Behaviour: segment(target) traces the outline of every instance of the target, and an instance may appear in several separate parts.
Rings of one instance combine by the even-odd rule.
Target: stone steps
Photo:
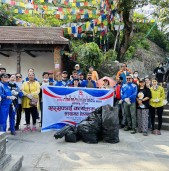
[[[0,171],[19,171],[20,170],[22,166],[23,156],[20,156],[12,155],[10,162],[9,161],[8,165],[7,165]]]
[[[160,129],[165,130],[169,130],[169,123],[164,123],[163,121],[162,126],[162,128]],[[155,128],[157,128],[158,124],[159,123],[155,122]]]
[[[18,171],[20,170],[22,166],[23,156],[14,156],[16,155],[12,156],[14,155],[11,156],[10,154],[6,154],[6,138],[7,138],[5,133],[1,132],[0,133],[0,171]]]

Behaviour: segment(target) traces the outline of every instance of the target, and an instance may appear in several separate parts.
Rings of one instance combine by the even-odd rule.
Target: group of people
[[[144,137],[148,135],[148,128],[151,128],[153,134],[161,135],[162,120],[163,108],[164,104],[165,96],[164,88],[158,84],[158,77],[159,76],[154,73],[154,77],[150,80],[151,79],[147,76],[144,78],[139,78],[139,74],[138,71],[134,71],[133,73],[128,69],[126,64],[124,62],[121,67],[121,69],[117,74],[116,78],[117,82],[115,89],[116,94],[115,99],[115,105],[119,107],[119,112],[120,110],[122,115],[120,123],[122,128],[124,128],[124,131],[128,131],[131,130],[131,133],[134,134],[138,131],[138,132],[143,133]],[[158,127],[159,128],[155,129],[155,116],[157,112],[158,120]]]
[[[56,75],[56,79],[54,79],[54,71],[43,72],[42,77],[41,83],[35,76],[34,69],[32,68],[28,69],[28,76],[25,78],[23,78],[21,73],[9,74],[6,72],[6,68],[0,68],[0,131],[6,132],[7,128],[7,119],[9,115],[9,123],[10,127],[8,129],[12,135],[16,135],[16,130],[19,130],[21,119],[21,115],[23,110],[25,113],[25,119],[26,125],[23,130],[24,132],[31,131],[36,131],[36,123],[39,118],[39,107],[41,111],[41,122],[42,124],[43,111],[42,87],[48,85],[56,86],[75,87],[79,87],[96,88],[96,81],[99,79],[97,71],[94,70],[94,67],[89,67],[89,71],[87,75],[86,80],[82,71],[79,64],[75,64],[75,68],[68,79],[68,72],[64,70],[61,74],[59,71]],[[30,116],[32,116],[32,127],[30,124]]]
[[[85,79],[84,73],[80,68],[80,64],[76,64],[71,76],[69,77],[68,71],[58,72],[55,76],[53,71],[43,72],[41,83],[35,76],[34,69],[28,69],[28,76],[24,80],[21,73],[11,74],[7,74],[6,69],[4,68],[0,68],[0,131],[6,132],[7,128],[7,119],[9,115],[9,124],[10,126],[8,130],[10,130],[12,135],[16,135],[16,130],[18,130],[20,125],[21,119],[21,114],[24,109],[25,115],[25,119],[26,125],[23,130],[24,132],[31,131],[36,131],[36,125],[37,119],[41,118],[41,124],[43,117],[43,105],[42,90],[43,86],[50,85],[54,86],[75,87],[98,88],[103,88],[107,89],[114,88],[115,92],[114,106],[117,106],[119,110],[120,122],[120,126],[126,131],[131,130],[131,133],[142,132],[144,136],[148,135],[148,127],[151,127],[153,134],[161,135],[162,118],[163,108],[163,101],[165,98],[164,88],[158,84],[158,80],[156,77],[150,80],[149,77],[139,78],[139,74],[138,71],[131,72],[127,67],[126,63],[123,63],[120,70],[117,74],[116,79],[117,84],[112,88],[108,79],[104,79],[102,86],[98,87],[97,82],[99,79],[98,73],[94,69],[94,67],[90,67]],[[158,116],[158,130],[155,129],[155,116],[156,112]],[[38,106],[40,107],[41,113],[41,117],[39,117],[39,113]],[[30,124],[30,116],[32,116],[32,127]]]

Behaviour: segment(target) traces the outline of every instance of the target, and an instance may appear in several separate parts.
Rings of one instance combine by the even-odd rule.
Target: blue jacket
[[[127,71],[126,70],[126,74],[123,72],[119,75],[123,78],[123,84],[126,84],[126,75],[128,75],[131,73]]]
[[[59,81],[54,85],[57,86],[62,86],[66,87],[68,85],[68,81],[67,80],[65,81],[61,80],[63,81]]]
[[[3,87],[2,94],[2,98],[1,105],[10,105],[12,102],[12,100],[5,98],[8,96],[12,96],[12,94],[10,88],[8,87],[8,83],[4,83],[2,82]]]
[[[137,90],[137,85],[132,83],[126,83],[128,84],[123,84],[123,85],[121,89],[121,99],[124,100],[125,98],[129,98],[131,103],[136,102]]]
[[[81,87],[87,87],[88,83],[88,80],[84,80],[83,82],[82,80]],[[96,84],[95,81],[91,80],[91,81],[93,84],[94,88],[96,88]]]

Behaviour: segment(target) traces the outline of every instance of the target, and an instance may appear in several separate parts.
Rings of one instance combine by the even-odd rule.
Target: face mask
[[[50,80],[48,79],[42,79],[47,82],[48,81]]]
[[[134,74],[134,77],[138,77],[138,74]]]

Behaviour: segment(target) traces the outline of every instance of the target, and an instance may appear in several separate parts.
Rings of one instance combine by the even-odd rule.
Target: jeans
[[[12,107],[14,106],[10,105],[9,112],[9,116],[10,130],[11,132],[15,132],[15,119],[16,109]]]

